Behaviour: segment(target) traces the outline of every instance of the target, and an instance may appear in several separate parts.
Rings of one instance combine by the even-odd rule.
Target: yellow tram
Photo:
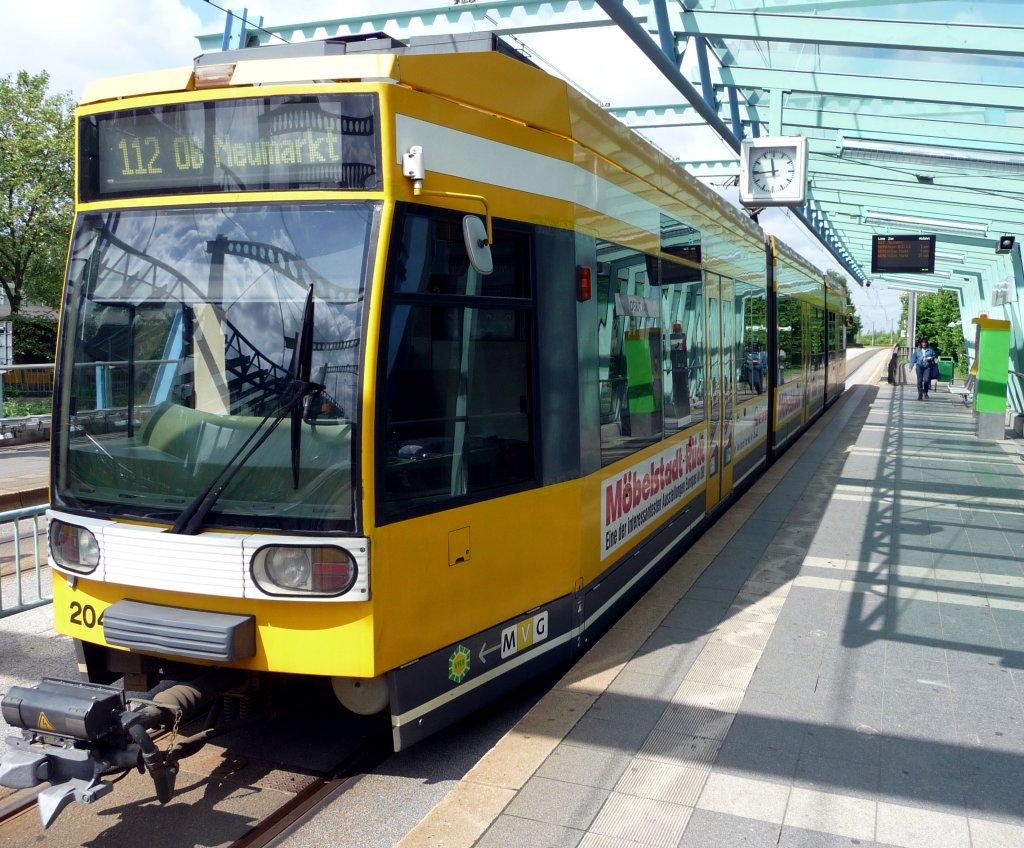
[[[164,677],[182,679],[206,666],[329,677],[341,702],[358,713],[390,712],[395,748],[407,746],[536,673],[579,654],[844,387],[844,291],[563,81],[547,75],[490,35],[401,41],[374,36],[203,55],[188,67],[94,84],[77,110],[77,193],[55,388],[51,529],[57,630],[75,638],[87,680],[146,691]]]

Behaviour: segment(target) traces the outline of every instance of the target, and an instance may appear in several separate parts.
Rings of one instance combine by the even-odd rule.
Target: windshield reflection
[[[293,485],[288,433],[276,432],[246,462],[219,499],[209,521],[214,524],[284,528],[352,525],[351,464],[357,413],[362,311],[370,235],[377,213],[376,204],[344,203],[171,209],[87,214],[79,218],[70,259],[57,411],[60,420],[55,498],[68,507],[170,520],[214,478],[265,416],[276,415],[291,394],[296,346],[307,295],[314,288],[316,319],[312,338],[311,375],[323,388],[303,416],[298,488]]]

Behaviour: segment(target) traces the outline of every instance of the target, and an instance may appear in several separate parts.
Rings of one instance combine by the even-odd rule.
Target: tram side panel
[[[413,391],[438,375],[409,373],[409,368],[384,369],[382,419],[389,422],[382,437],[385,472],[379,495],[381,559],[391,564],[380,636],[384,662],[391,664],[401,657],[421,656],[416,663],[391,674],[392,708],[401,748],[567,657],[575,650],[572,594],[580,583],[582,525],[587,523],[581,499],[580,468],[581,419],[576,324],[574,237],[570,231],[495,221],[495,250],[511,237],[522,238],[521,274],[529,274],[533,305],[521,308],[516,325],[510,301],[490,310],[484,300],[466,300],[479,319],[476,356],[466,404],[476,438],[484,438],[483,451],[496,450],[493,487],[479,490],[480,502],[450,507],[442,497],[426,515],[411,514],[424,506],[400,505],[402,481],[387,476],[415,472],[431,457],[401,459],[423,441],[395,430],[404,385]],[[397,297],[385,301],[384,326],[393,328],[409,305]],[[490,423],[483,404],[518,385]],[[446,211],[411,208],[401,215],[447,220]],[[514,460],[529,433],[530,468]],[[389,362],[396,345],[395,330],[389,328],[383,356]],[[509,422],[518,418],[523,429],[512,442]],[[455,310],[458,298],[446,297],[444,310]],[[510,379],[510,362],[522,362],[515,379]],[[431,701],[438,712],[420,714],[422,706]],[[520,353],[512,349],[511,334],[522,340]],[[445,336],[444,321],[434,322],[436,333]]]
[[[569,148],[566,140],[418,91],[391,87],[383,92],[394,129],[385,135],[397,205],[394,240],[383,285],[377,377],[376,540],[388,573],[381,575],[379,659],[383,668],[406,662],[572,590],[578,579],[578,531],[563,516],[578,514],[578,495],[572,486],[544,486],[578,477],[578,416],[575,411],[575,342],[572,285],[574,272],[572,232],[522,222],[534,219],[570,221],[571,207],[555,198],[525,194],[535,170],[557,171]],[[483,194],[496,214],[493,275],[473,276],[462,243],[461,218],[484,211],[478,202],[437,196],[444,191]],[[417,198],[401,169],[402,156],[413,145],[422,145],[429,193]],[[464,468],[453,467],[451,456],[457,443],[466,455]],[[424,539],[430,540],[430,574],[423,574]]]
[[[579,417],[577,409],[573,235],[500,220],[495,222],[495,273],[478,283],[480,291],[458,291],[462,273],[460,216],[438,209],[410,205],[399,208],[383,310],[379,400],[380,456],[376,495],[378,559],[388,571],[380,578],[380,663],[388,668],[419,657],[416,670],[394,675],[395,710],[400,718],[430,698],[446,696],[455,683],[476,691],[488,682],[491,695],[512,685],[503,668],[532,647],[533,660],[564,644],[571,627],[551,604],[572,594],[580,574]],[[498,622],[529,628],[540,613],[549,616],[542,628],[547,645],[520,639],[516,650],[493,648],[504,639],[487,631]],[[421,232],[434,253],[412,280],[410,257],[425,253],[412,243]],[[459,273],[440,274],[441,258]]]
[[[575,235],[575,265],[565,235],[527,226],[535,247],[537,275],[537,391],[529,395],[542,456],[542,487],[527,490],[429,515],[387,518],[389,488],[400,484],[384,479],[378,505],[384,525],[377,533],[381,558],[390,563],[387,608],[380,613],[382,641],[401,655],[424,643],[442,646],[389,676],[396,744],[402,748],[583,647],[590,632],[603,630],[668,564],[666,554],[702,519],[707,463],[707,439],[700,392],[704,383],[704,356],[697,357],[687,379],[690,411],[664,432],[659,395],[653,395],[651,360],[660,358],[660,313],[637,315],[611,289],[633,286],[631,297],[644,299],[646,258],[634,251]],[[579,304],[572,274],[591,256],[598,270],[597,292]],[[389,427],[409,416],[395,410],[402,403],[385,373],[382,378]],[[395,307],[384,309],[384,327],[393,328],[403,297],[393,297]],[[384,361],[399,360],[391,340],[382,345]],[[400,563],[410,563],[406,587],[396,582]],[[395,464],[396,474],[418,471],[417,461]],[[453,538],[466,545],[465,557],[453,556]],[[496,222],[495,246],[511,224]],[[381,450],[388,463],[390,433],[383,434]],[[397,441],[398,451],[416,448],[416,440]],[[703,304],[703,297],[677,301],[684,312],[687,304]],[[703,341],[691,332],[692,342],[703,354]]]
[[[374,502],[379,570],[378,665],[395,669],[388,676],[395,747],[403,749],[575,653],[578,613],[573,595],[580,586],[587,512],[582,503],[581,468],[587,454],[581,409],[588,409],[577,342],[576,249],[566,140],[417,92],[398,89],[386,92],[396,112],[394,149],[387,155],[395,164],[396,236],[384,285],[378,376],[378,469]],[[436,194],[445,191],[485,196],[494,216],[494,274],[471,281],[460,241],[462,216],[481,213],[478,203]],[[423,142],[429,193],[416,198],[398,168],[404,150]],[[470,458],[466,475],[456,474],[447,459],[460,438]],[[435,491],[425,499],[415,475],[429,473],[430,463],[443,466],[426,485]],[[414,257],[423,263],[417,283],[405,279]],[[430,231],[417,247],[406,245],[425,229]]]

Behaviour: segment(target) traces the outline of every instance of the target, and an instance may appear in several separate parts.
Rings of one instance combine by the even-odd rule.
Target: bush
[[[49,399],[41,400],[22,400],[18,398],[8,398],[6,391],[5,393],[2,417],[6,418],[13,417],[21,417],[35,415],[46,415],[51,413],[51,402]]]
[[[13,351],[15,364],[41,364],[54,362],[57,332],[57,323],[52,319],[40,317],[28,317],[14,314],[10,319],[13,323]]]

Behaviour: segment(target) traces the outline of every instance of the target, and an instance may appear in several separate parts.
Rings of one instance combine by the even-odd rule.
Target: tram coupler
[[[34,687],[13,687],[0,701],[0,713],[8,724],[23,731],[21,737],[8,737],[9,750],[0,760],[0,785],[15,789],[28,789],[47,783],[51,784],[37,796],[42,827],[47,828],[71,801],[90,804],[112,791],[112,783],[101,778],[133,770],[148,772],[154,784],[157,800],[162,804],[172,799],[179,761],[199,750],[213,732],[209,727],[187,738],[176,740],[165,750],[158,749],[150,732],[175,729],[239,682],[239,672],[228,669],[213,669],[186,683],[177,683],[155,694],[151,699],[127,699],[123,690],[100,685],[45,678]]]

